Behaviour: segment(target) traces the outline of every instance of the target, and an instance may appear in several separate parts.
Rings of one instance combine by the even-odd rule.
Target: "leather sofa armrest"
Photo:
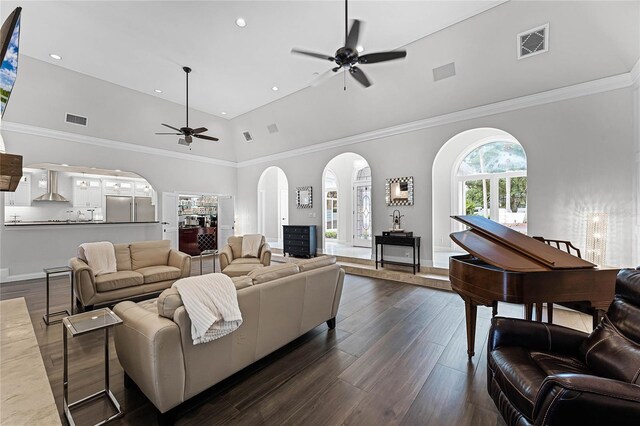
[[[570,355],[574,356],[578,351],[579,346],[588,336],[588,334],[568,328],[556,325],[510,318],[496,317],[492,319],[491,329],[489,333],[488,350],[490,352],[499,347],[510,346],[516,346],[531,349]]]
[[[265,243],[261,248],[260,261],[263,266],[270,266],[272,253],[269,244]]]
[[[543,383],[537,395],[534,412],[535,425],[596,424],[634,425],[640,424],[640,386],[597,376],[567,373],[548,376]]]
[[[80,301],[82,306],[93,305],[92,301],[97,292],[93,270],[89,267],[87,263],[76,257],[69,260],[69,266],[73,269],[74,281],[74,289],[76,296]]]
[[[122,325],[116,326],[114,332],[115,346],[119,361],[126,373],[161,412],[165,412],[178,405],[184,401],[184,395],[186,376],[182,348],[180,330],[177,324],[171,320],[141,307],[130,301],[118,303],[113,309],[114,313],[123,320]]]
[[[227,243],[219,252],[219,259],[221,271],[223,271],[233,260],[233,253],[230,246]]]
[[[191,273],[191,257],[188,255],[182,252],[174,250],[170,250],[168,261],[168,266],[176,267],[181,270],[181,278],[189,277]]]

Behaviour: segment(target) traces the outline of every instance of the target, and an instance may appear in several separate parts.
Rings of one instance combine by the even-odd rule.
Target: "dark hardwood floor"
[[[335,330],[329,331],[324,323],[288,345],[195,398],[179,409],[177,425],[211,424],[252,425],[372,425],[393,424],[416,425],[505,425],[486,391],[486,341],[491,315],[490,309],[479,309],[476,343],[477,353],[472,362],[467,362],[463,302],[456,294],[417,286],[363,277],[347,275]],[[42,319],[45,303],[44,279],[0,285],[0,299],[25,297],[59,412],[62,400],[62,325],[46,326]],[[76,400],[101,388],[103,375],[103,333],[93,333],[70,340],[70,400]],[[112,424],[140,425],[156,423],[156,410],[139,390],[124,388],[122,371],[111,339],[111,388],[126,414]],[[73,413],[78,424],[92,424],[111,413],[108,404],[99,401]],[[590,329],[590,317],[557,308],[554,322],[585,331]],[[52,279],[52,312],[67,308],[69,284],[64,278]],[[522,317],[522,306],[500,304],[499,315]],[[211,258],[204,261],[205,273],[211,272]],[[199,274],[198,259],[194,257],[193,274]]]

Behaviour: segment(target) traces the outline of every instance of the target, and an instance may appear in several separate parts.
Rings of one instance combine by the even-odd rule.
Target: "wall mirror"
[[[312,208],[313,204],[312,203],[312,186],[305,186],[296,188],[297,198],[297,208]]]
[[[414,190],[413,177],[401,177],[397,178],[386,179],[386,200],[387,206],[411,206],[414,202]]]

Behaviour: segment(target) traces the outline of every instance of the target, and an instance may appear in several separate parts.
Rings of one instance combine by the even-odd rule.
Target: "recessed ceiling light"
[[[273,86],[272,89],[273,91],[277,91],[280,89],[276,86]]]
[[[357,52],[360,53],[364,51],[364,47],[360,45],[359,44],[356,48]]]
[[[246,22],[244,18],[240,17],[238,18],[237,18],[235,22],[237,26],[242,28],[246,26]]]
[[[225,111],[221,112],[222,115],[227,115],[227,112],[223,112]]]
[[[163,91],[159,89],[155,89],[153,90],[157,93],[162,93]]]
[[[116,172],[121,172],[121,170],[119,169],[115,169]]]
[[[62,163],[64,164],[61,164],[62,166],[67,167],[70,165],[66,164]]]
[[[48,55],[50,56],[50,57],[56,60],[61,60],[62,58],[61,56],[57,54],[52,53]]]

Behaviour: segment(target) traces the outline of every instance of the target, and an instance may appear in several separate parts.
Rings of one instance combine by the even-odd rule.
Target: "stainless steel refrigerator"
[[[106,222],[131,222],[132,220],[133,197],[127,196],[106,196],[106,213],[105,211]]]
[[[152,197],[136,197],[134,203],[134,222],[151,222],[155,221],[155,207],[152,203]]]

